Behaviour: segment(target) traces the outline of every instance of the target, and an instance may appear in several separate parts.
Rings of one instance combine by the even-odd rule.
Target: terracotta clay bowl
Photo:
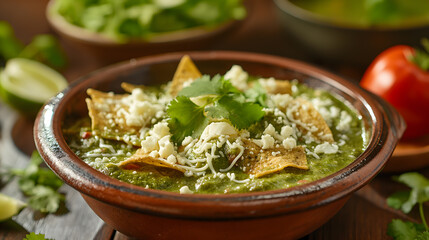
[[[403,44],[419,47],[421,39],[428,36],[429,30],[429,22],[425,23],[409,25],[381,26],[375,27],[357,26],[340,22],[333,21],[304,9],[299,7],[287,0],[274,0],[276,7],[276,11],[279,20],[290,37],[296,41],[296,46],[301,48],[321,60],[334,63],[358,65],[364,67],[368,66],[376,56],[389,47],[396,45]]]
[[[293,60],[261,54],[218,51],[220,52],[192,52],[188,53],[202,72],[207,74],[224,73],[234,64],[239,64],[252,75],[285,79],[296,79],[313,87],[325,89],[349,102],[360,112],[370,137],[367,150],[348,166],[336,173],[317,181],[291,188],[272,191],[225,195],[205,194],[196,194],[186,195],[158,190],[150,190],[113,179],[92,168],[76,156],[69,148],[63,136],[62,129],[63,120],[70,117],[86,115],[85,92],[88,87],[106,91],[121,92],[120,83],[124,81],[143,84],[154,84],[170,80],[180,59],[185,53],[174,53],[135,59],[105,68],[73,82],[69,88],[60,93],[44,106],[36,119],[34,131],[37,148],[49,167],[65,182],[80,192],[89,205],[104,221],[115,229],[127,235],[143,239],[198,239],[203,236],[207,239],[295,239],[306,235],[318,228],[336,214],[354,192],[366,184],[380,172],[392,153],[405,127],[402,118],[392,107],[359,87],[337,76],[312,66]]]
[[[213,27],[196,27],[189,29],[171,32],[161,33],[148,39],[138,39],[120,42],[119,41],[105,36],[101,34],[95,33],[69,23],[65,18],[53,10],[53,0],[51,0],[46,9],[46,17],[49,24],[53,29],[64,41],[73,46],[90,55],[100,63],[104,65],[114,63],[135,57],[147,56],[150,55],[175,51],[201,50],[209,47],[221,41],[225,40],[233,33],[234,29],[238,28],[244,20],[232,20]],[[249,16],[251,7],[248,0],[245,4]]]

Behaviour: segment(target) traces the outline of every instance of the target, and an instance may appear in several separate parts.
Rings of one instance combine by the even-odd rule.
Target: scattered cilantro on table
[[[29,163],[27,167],[23,169],[10,169],[7,174],[12,178],[18,178],[18,183],[20,190],[28,197],[28,205],[35,210],[45,213],[55,213],[59,208],[61,201],[65,200],[65,196],[57,191],[62,185],[63,183],[50,169],[39,167],[43,161],[39,154],[35,151],[32,155]]]
[[[57,39],[51,35],[46,34],[36,35],[33,39],[28,45],[24,45],[15,35],[14,31],[10,24],[4,21],[0,21],[0,63],[5,64],[9,59],[16,58],[23,58],[32,59],[46,64],[54,68],[61,68],[65,66],[66,62],[66,58]]]
[[[395,180],[406,185],[412,189],[407,191],[396,192],[387,199],[387,204],[393,208],[402,210],[405,213],[409,213],[415,205],[419,205],[419,212],[423,224],[419,224],[411,222],[403,221],[399,219],[394,219],[388,226],[388,235],[393,237],[396,240],[429,240],[429,228],[427,224],[423,209],[423,203],[429,201],[429,179],[418,173],[414,172],[405,173],[395,178]]]
[[[243,92],[234,87],[229,81],[218,75],[211,78],[206,75],[197,79],[188,86],[184,88],[178,93],[178,97],[171,102],[167,108],[167,113],[169,117],[168,121],[170,130],[173,134],[172,138],[174,142],[179,143],[187,136],[197,137],[201,134],[205,127],[209,124],[210,120],[223,119],[228,121],[239,130],[247,128],[261,119],[264,115],[263,106],[257,103],[248,100]],[[201,107],[195,103],[190,99],[199,97],[205,98]]]
[[[28,234],[27,234],[25,238],[22,240],[49,240],[47,239],[46,239],[44,234],[37,234],[33,232],[32,232]]]

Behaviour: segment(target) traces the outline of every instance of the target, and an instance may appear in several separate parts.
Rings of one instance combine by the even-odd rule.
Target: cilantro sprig
[[[177,143],[181,142],[186,136],[196,137],[200,135],[204,129],[208,124],[208,120],[204,114],[204,107],[201,107],[192,102],[188,97],[183,96],[179,96],[172,101],[169,105],[167,109],[167,114],[169,115],[170,119],[168,123],[171,131],[174,132],[173,137],[173,141]]]
[[[66,58],[64,52],[61,47],[58,41],[54,36],[46,34],[37,35],[33,39],[28,45],[24,45],[15,35],[14,31],[10,24],[4,21],[0,21],[0,65],[5,64],[9,59],[16,58],[23,58],[32,59],[46,64],[54,68],[60,69],[66,65]]]
[[[30,232],[32,233],[27,234],[23,240],[48,240],[47,237],[46,239],[44,234],[37,234],[33,232]]]
[[[62,185],[63,183],[50,169],[39,167],[43,161],[39,154],[35,151],[32,155],[29,163],[27,167],[23,169],[11,169],[5,174],[12,178],[17,177],[20,190],[28,197],[28,205],[35,210],[45,213],[55,213],[59,208],[61,202],[65,200],[65,196],[57,191]]]
[[[429,202],[429,179],[418,173],[414,172],[405,173],[395,178],[395,180],[406,185],[412,190],[396,192],[387,199],[387,204],[393,208],[402,210],[405,213],[409,213],[415,205],[419,205],[419,211],[422,222],[422,224],[407,222],[397,219],[392,220],[388,227],[388,234],[397,240],[420,239],[429,239],[429,228],[424,215],[423,206],[424,202]]]
[[[246,97],[246,94],[242,92],[233,86],[230,81],[225,79],[221,76],[217,75],[212,78],[207,75],[195,80],[192,84],[184,88],[179,92],[178,97],[171,102],[167,108],[167,113],[169,117],[169,124],[170,130],[173,134],[172,138],[174,142],[179,143],[187,136],[198,137],[209,123],[213,120],[226,120],[239,130],[247,128],[261,119],[264,115],[263,106],[257,103],[251,99]],[[190,99],[199,97],[204,98],[200,106],[196,104]]]

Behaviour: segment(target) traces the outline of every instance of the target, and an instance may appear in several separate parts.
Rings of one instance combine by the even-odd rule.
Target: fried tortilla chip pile
[[[137,147],[140,147],[140,141],[129,141],[128,135],[137,135],[142,126],[130,126],[126,124],[125,115],[118,115],[117,113],[123,111],[128,111],[129,107],[122,101],[128,94],[118,95],[110,93],[104,93],[89,88],[87,92],[90,98],[86,99],[92,124],[92,131],[104,138],[117,140],[132,144]],[[248,139],[242,139],[244,150],[241,155],[236,164],[242,171],[257,178],[270,174],[278,172],[286,168],[308,169],[305,147],[298,146],[288,149],[278,144],[275,147],[264,149],[259,145]],[[293,121],[301,133],[308,135],[321,142],[325,141],[330,143],[334,142],[333,135],[326,122],[309,101],[297,98],[292,101],[291,106],[296,108],[292,115]],[[125,169],[142,170],[153,168],[165,168],[179,172],[185,173],[187,167],[176,161],[170,161],[166,158],[155,156],[141,147],[136,153],[127,159],[119,163],[118,166]],[[167,92],[174,98],[184,86],[185,83],[189,82],[201,77],[202,75],[189,56],[184,56],[180,62]],[[290,82],[281,80],[275,80],[275,87],[271,88],[265,87],[267,92],[271,94],[291,94],[292,91]],[[139,86],[123,83],[122,86],[124,90],[131,93],[134,89],[139,88],[145,90],[146,86]],[[237,156],[226,156],[230,159]]]

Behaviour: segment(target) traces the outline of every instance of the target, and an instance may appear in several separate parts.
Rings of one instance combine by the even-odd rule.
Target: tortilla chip
[[[137,88],[146,89],[146,86],[142,85],[136,85],[125,82],[122,82],[121,84],[122,90],[123,88],[126,92],[131,93],[132,93],[133,90]]]
[[[172,96],[176,96],[179,91],[183,88],[183,84],[188,81],[190,80],[194,80],[197,78],[201,77],[202,75],[188,55],[184,55],[186,56],[183,56],[178,66],[173,78],[170,88],[169,92]]]
[[[273,173],[280,171],[287,167],[292,167],[300,169],[307,170],[308,168],[305,150],[303,146],[298,146],[290,150],[283,148],[279,148],[263,149],[256,144],[251,141],[247,140],[243,141],[246,146],[242,157],[239,163],[240,168],[245,172],[253,175],[256,177],[261,177]]]
[[[276,85],[275,89],[267,89],[267,92],[271,94],[287,94],[291,95],[292,94],[292,90],[290,82],[285,80],[278,80],[276,79],[275,81]]]
[[[300,98],[298,98],[293,101],[299,106],[297,110],[293,112],[293,116],[297,122],[297,127],[302,133],[306,134],[310,132],[311,136],[317,140],[322,141],[326,141],[333,144],[334,140],[333,135],[327,123],[313,105],[309,102]]]
[[[142,167],[148,165],[156,167],[160,167],[164,168],[173,169],[181,172],[185,172],[185,169],[177,165],[172,164],[162,159],[156,158],[149,156],[149,154],[142,149],[138,149],[135,154],[126,160],[120,162],[118,166],[122,168],[128,169],[131,167],[139,166]]]
[[[126,123],[126,119],[124,115],[120,115],[117,113],[124,110],[128,112],[129,106],[123,103],[122,99],[128,96],[102,92],[92,89],[88,89],[87,94],[92,98],[87,98],[86,101],[88,107],[92,130],[104,138],[116,140],[121,140],[138,146],[139,142],[133,143],[129,138],[129,136],[137,134],[141,127],[133,126],[128,126]]]

